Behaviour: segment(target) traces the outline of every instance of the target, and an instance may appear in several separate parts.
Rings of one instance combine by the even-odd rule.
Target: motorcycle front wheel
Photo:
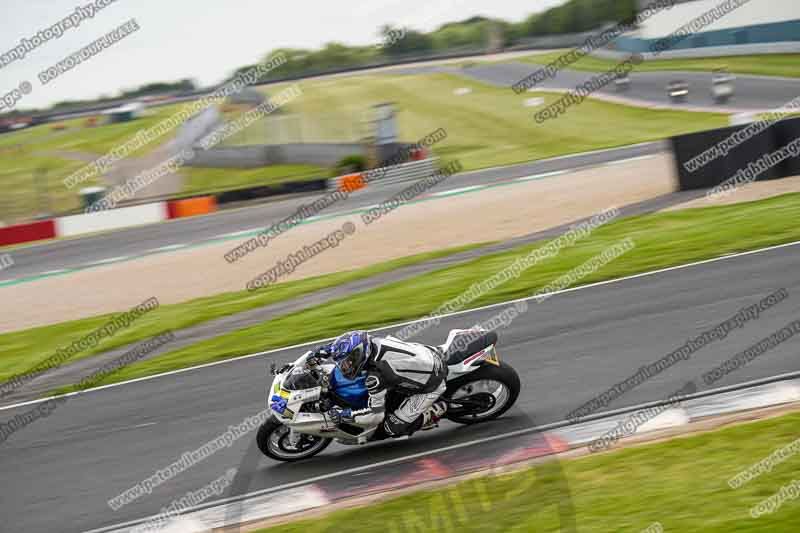
[[[443,399],[449,403],[446,419],[463,424],[471,424],[488,421],[499,417],[512,407],[518,397],[521,387],[519,376],[511,366],[501,362],[499,366],[485,364],[477,370],[457,379],[449,383]]]
[[[332,439],[309,435],[301,434],[297,443],[292,444],[290,438],[290,431],[288,427],[282,424],[274,418],[271,418],[259,427],[256,438],[258,447],[263,454],[275,460],[287,462],[292,462],[307,459],[321,452],[331,443]]]

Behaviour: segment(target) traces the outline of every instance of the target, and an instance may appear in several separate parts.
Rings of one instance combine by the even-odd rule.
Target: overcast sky
[[[281,47],[316,48],[330,41],[361,45],[379,42],[377,31],[382,24],[400,25],[427,31],[446,23],[481,14],[518,22],[533,13],[561,4],[566,0],[371,0],[362,3],[294,0],[289,2],[256,0],[118,0],[58,38],[45,42],[21,59],[0,68],[0,97],[26,81],[31,83],[32,91],[16,104],[18,108],[41,107],[66,99],[88,99],[103,95],[112,95],[122,88],[132,88],[151,81],[169,81],[192,77],[203,86],[218,83],[240,66],[260,61],[269,50]],[[29,38],[74,12],[76,7],[95,0],[0,0],[0,55],[18,45],[21,38]],[[113,46],[43,86],[37,74],[134,17],[141,28]]]

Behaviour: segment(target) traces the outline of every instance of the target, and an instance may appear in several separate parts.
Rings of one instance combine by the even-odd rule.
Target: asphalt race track
[[[800,317],[800,245],[791,245],[558,294],[540,304],[531,302],[529,311],[500,332],[499,353],[520,372],[524,388],[516,407],[500,420],[483,426],[462,427],[449,424],[408,441],[382,443],[357,449],[333,445],[319,457],[296,465],[277,464],[265,458],[258,465],[251,491],[406,455],[424,450],[561,420],[575,408],[654,361],[778,289],[786,288],[790,296],[722,340],[717,340],[609,405],[610,410],[666,397],[692,379],[704,390],[700,375]],[[292,349],[87,393],[73,398],[48,416],[11,435],[0,447],[0,478],[8,489],[0,502],[0,531],[79,532],[158,513],[161,507],[222,475],[229,468],[238,466],[255,434],[247,436],[115,513],[106,501],[225,431],[227,427],[263,410],[268,363],[293,360],[302,349]],[[793,338],[714,384],[718,387],[800,370],[797,339]],[[420,341],[441,342],[450,328],[468,326],[501,312],[502,306],[446,318],[420,336]],[[1,422],[36,407],[31,405],[0,411]]]
[[[54,241],[13,249],[15,268],[11,271],[0,271],[0,282],[14,278],[24,278],[63,269],[73,269],[120,257],[135,257],[158,252],[189,244],[193,245],[224,239],[232,239],[230,234],[263,229],[291,215],[303,204],[309,204],[324,193],[269,202],[255,206],[224,211],[214,215],[180,219],[160,224],[137,227],[73,239]],[[469,186],[490,184],[495,182],[561,170],[585,167],[658,153],[664,150],[666,145],[662,141],[614,149],[556,158],[517,165],[476,171],[457,175],[430,189],[427,193],[436,193]],[[351,194],[348,198],[329,207],[321,215],[343,212],[378,204],[412,184],[399,183],[366,188]]]
[[[712,72],[666,72],[631,72],[630,77],[631,83],[628,91],[618,92],[613,84],[603,88],[598,92],[644,102],[670,105],[678,109],[692,106],[717,107],[711,95]],[[800,95],[800,79],[736,75],[735,85],[736,95],[723,107],[746,110],[764,110],[780,108]],[[512,62],[508,63],[480,63],[468,68],[460,68],[441,66],[419,67],[407,72],[412,73],[436,71],[463,75],[498,86],[510,87],[543,66]],[[561,70],[555,76],[535,85],[540,88],[573,89],[601,73]],[[672,80],[685,80],[689,85],[689,94],[687,102],[682,104],[673,104],[667,94],[666,87]]]

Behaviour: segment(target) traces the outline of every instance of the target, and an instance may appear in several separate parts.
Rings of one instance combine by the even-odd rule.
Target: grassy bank
[[[54,157],[32,154],[29,149],[21,148],[0,152],[0,183],[3,187],[3,193],[0,197],[0,226],[30,219],[34,216],[62,212],[80,207],[80,201],[77,190],[70,190],[65,187],[62,179],[84,166],[82,162]],[[85,186],[97,184],[97,179],[93,179],[85,183]]]
[[[447,130],[448,138],[433,146],[433,151],[440,156],[459,159],[467,170],[524,162],[550,157],[661,139],[673,135],[727,126],[727,115],[665,110],[649,110],[589,99],[557,119],[539,125],[532,115],[539,108],[525,107],[524,100],[508,88],[496,87],[459,76],[446,74],[406,75],[377,74],[368,76],[351,76],[328,80],[305,80],[298,82],[304,94],[287,105],[287,113],[303,115],[306,126],[302,129],[314,132],[313,142],[339,142],[370,106],[384,102],[394,102],[398,111],[399,137],[404,140],[417,140],[440,128]],[[548,105],[561,96],[548,93],[529,93],[544,98]],[[458,96],[453,91],[466,87],[472,92]],[[276,93],[282,88],[270,85],[267,92]],[[603,135],[597,135],[599,127]]]
[[[366,125],[370,106],[389,101],[397,104],[400,139],[414,141],[442,127],[449,137],[435,146],[433,151],[439,156],[460,159],[466,170],[518,163],[539,159],[660,139],[673,135],[727,126],[727,115],[666,110],[648,110],[589,99],[563,116],[544,125],[534,122],[532,109],[510,90],[447,74],[403,75],[370,74],[372,75],[299,81],[304,94],[286,106],[283,113],[257,121],[238,135],[249,143],[322,142],[355,142],[367,135]],[[85,118],[66,121],[67,130],[55,131],[48,124],[0,136],[0,183],[15,191],[14,199],[0,200],[0,213],[8,213],[6,223],[31,217],[39,212],[40,186],[37,177],[41,169],[46,168],[45,182],[52,211],[59,212],[79,206],[77,192],[65,189],[62,180],[88,161],[133,137],[140,129],[150,127],[178,111],[182,104],[153,108],[149,115],[128,123],[85,127]],[[184,193],[205,193],[286,181],[293,181],[327,176],[327,170],[307,165],[280,165],[258,169],[181,169],[187,178]],[[170,133],[139,150],[142,155],[167,141],[174,135]],[[550,105],[561,95],[536,93]],[[280,92],[282,84],[263,89],[270,94]],[[453,94],[458,88],[469,88],[472,92],[459,96]],[[603,135],[595,135],[601,126]]]
[[[479,244],[459,247],[402,258],[359,269],[277,284],[268,290],[252,292],[243,291],[222,294],[177,304],[165,305],[137,319],[126,329],[120,330],[114,337],[104,340],[96,347],[85,351],[73,357],[71,361],[91,356],[124,345],[153,337],[168,330],[176,330],[240,312],[294,298],[317,291],[442,257],[481,246]],[[26,371],[37,363],[52,355],[57,348],[68,345],[102,326],[112,318],[113,314],[100,316],[29,329],[0,335],[0,381]]]
[[[316,179],[324,179],[329,177],[329,171],[321,167],[310,165],[273,165],[268,167],[243,169],[227,168],[209,168],[185,167],[180,171],[186,180],[182,194],[206,194],[243,188]]]
[[[469,306],[475,307],[527,296],[621,240],[630,237],[635,240],[636,248],[578,282],[585,284],[787,242],[800,240],[800,228],[796,223],[800,215],[800,194],[789,194],[774,198],[736,205],[684,210],[633,217],[608,224],[574,245],[564,249],[556,256],[538,264],[521,275],[472,302]],[[330,337],[353,328],[372,328],[421,317],[468,289],[473,284],[487,279],[539,245],[529,245],[507,252],[496,254],[426,274],[328,304],[278,318],[260,325],[236,331],[127,367],[113,376],[114,382],[264,350]]]
[[[132,121],[113,124],[105,124],[101,117],[96,126],[88,127],[86,117],[67,120],[52,124],[45,124],[10,133],[0,135],[0,158],[3,158],[3,148],[26,146],[40,152],[66,151],[81,152],[98,156],[103,155],[115,147],[133,138],[139,130],[152,127],[178,112],[186,104],[172,104],[151,108],[141,117]],[[144,155],[174,136],[174,131],[168,133],[139,149],[134,155]],[[55,125],[64,128],[60,130],[53,129]]]
[[[748,510],[799,477],[800,456],[793,457],[771,471],[735,490],[728,486],[727,481],[745,468],[796,439],[800,414],[795,413],[778,418],[736,426],[703,434],[595,456],[561,461],[560,465],[546,464],[510,475],[475,479],[444,489],[414,493],[374,505],[335,512],[316,520],[305,520],[261,530],[265,533],[273,531],[315,533],[345,529],[356,532],[379,531],[397,532],[428,531],[533,532],[558,532],[563,525],[555,505],[566,500],[565,512],[575,517],[575,530],[583,533],[620,532],[638,533],[657,522],[668,532],[740,533],[755,532],[795,533],[800,522],[800,501],[787,501],[773,513],[752,519]]]
[[[103,154],[133,138],[141,130],[150,128],[178,112],[185,103],[151,108],[145,116],[130,122],[86,127],[86,118],[68,120],[59,124],[66,129],[54,130],[52,124],[46,124],[11,133],[0,135],[0,182],[8,192],[0,199],[0,222],[7,224],[28,219],[43,213],[61,213],[80,207],[79,188],[103,183],[103,178],[98,176],[71,190],[65,187],[63,179]],[[216,168],[212,169],[184,167],[181,172],[186,178],[183,194],[201,194],[261,185],[328,177],[328,169],[310,165],[275,165],[270,167],[250,169]],[[171,131],[130,155],[136,157],[150,152],[173,138],[175,132]]]
[[[648,60],[637,66],[635,71],[640,72],[675,71],[708,72],[721,68],[727,68],[730,72],[740,74],[786,77],[800,77],[800,54],[763,54],[765,55],[733,56],[688,59],[670,59]],[[586,56],[567,67],[573,70],[592,72],[605,72],[617,65],[618,61]],[[563,51],[534,55],[515,60],[532,64],[546,65],[555,60],[567,51]]]

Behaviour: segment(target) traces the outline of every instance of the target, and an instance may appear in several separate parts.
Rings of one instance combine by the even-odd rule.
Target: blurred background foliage
[[[329,43],[319,50],[311,50],[287,48],[273,50],[264,56],[266,60],[278,53],[285,53],[288,63],[268,75],[266,79],[282,79],[310,75],[348,68],[374,65],[425,56],[487,51],[492,45],[492,37],[500,37],[500,45],[506,47],[522,43],[527,39],[544,36],[583,32],[629,19],[636,13],[636,0],[571,0],[563,5],[532,15],[517,23],[477,16],[458,22],[444,24],[432,32],[426,33],[407,28],[396,28],[388,25],[381,28],[378,34],[386,45],[380,46],[349,46],[339,43]],[[402,30],[405,35],[400,39],[389,39],[389,35],[396,34]],[[254,64],[238,68],[234,75],[252,68]]]

